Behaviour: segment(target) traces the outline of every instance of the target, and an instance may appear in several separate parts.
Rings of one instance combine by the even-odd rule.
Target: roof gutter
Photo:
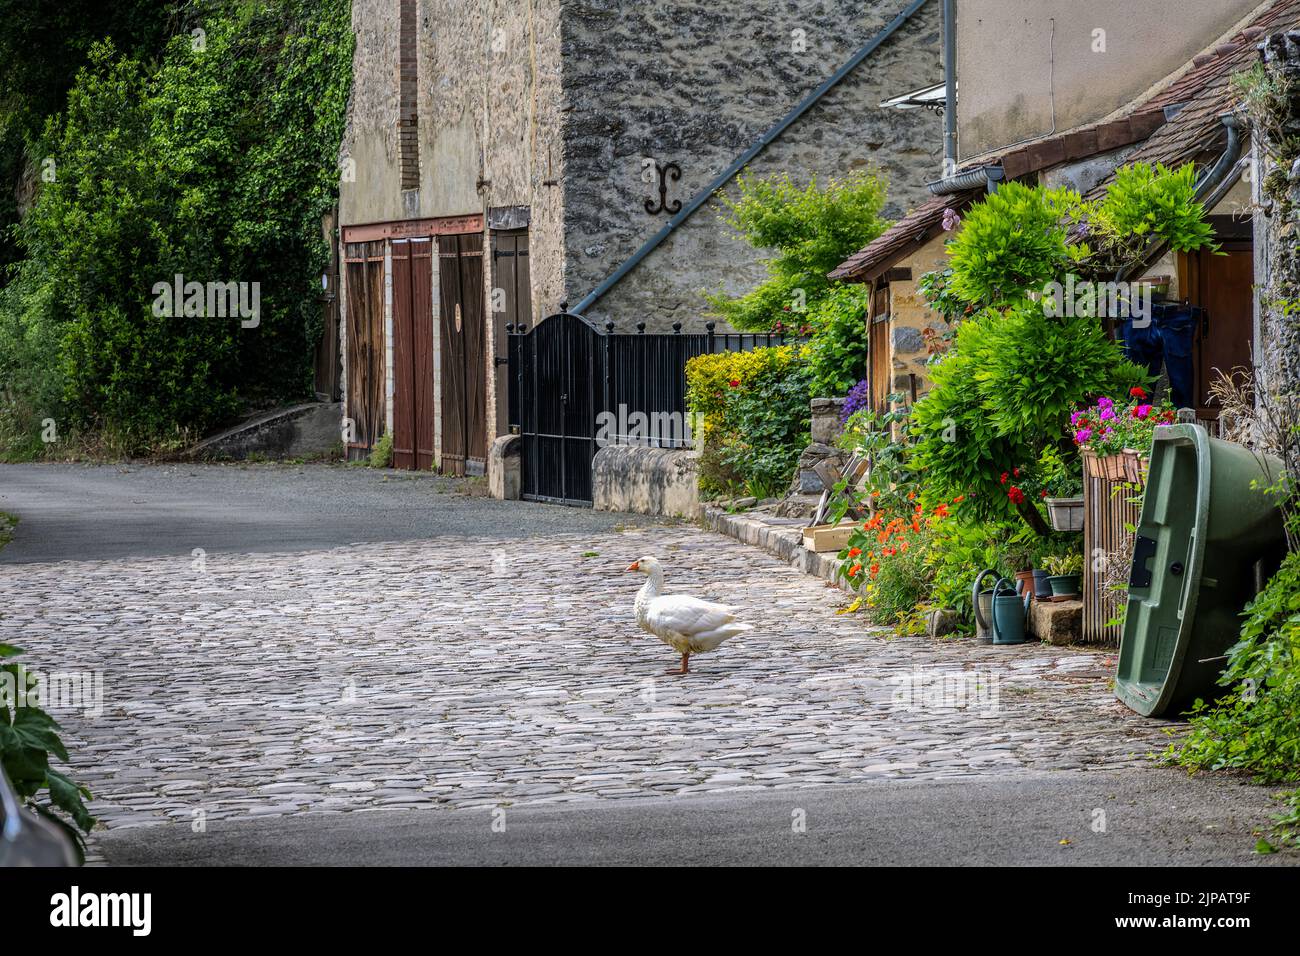
[[[995,192],[998,184],[1006,178],[1001,165],[986,165],[926,184],[933,195],[947,195],[983,187],[989,192]]]
[[[648,240],[570,311],[582,314],[616,285],[710,198],[826,94],[844,79],[919,10],[928,0],[914,0],[841,67],[772,127],[709,184],[697,193],[668,222],[663,228]]]

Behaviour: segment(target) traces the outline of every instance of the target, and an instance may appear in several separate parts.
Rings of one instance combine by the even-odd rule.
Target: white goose
[[[673,674],[688,674],[689,654],[711,651],[728,638],[752,629],[751,625],[735,622],[734,608],[684,595],[661,595],[664,577],[660,563],[654,557],[641,557],[625,570],[642,572],[649,577],[635,599],[636,620],[642,629],[658,637],[681,654],[681,670],[669,670]]]

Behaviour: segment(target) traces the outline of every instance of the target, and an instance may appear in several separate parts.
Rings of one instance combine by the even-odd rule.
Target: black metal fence
[[[656,447],[687,447],[691,444],[686,403],[686,362],[697,355],[785,344],[785,335],[766,333],[716,333],[711,322],[704,333],[682,334],[678,322],[671,333],[645,333],[645,323],[638,323],[636,332],[618,333],[612,321],[601,330],[581,316],[560,312],[533,326],[507,326],[509,383],[508,412],[510,429],[522,439],[522,495],[528,499],[589,506],[592,502],[591,462],[602,444],[644,444]]]

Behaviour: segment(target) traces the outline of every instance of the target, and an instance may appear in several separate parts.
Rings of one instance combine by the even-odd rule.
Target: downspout
[[[708,185],[694,195],[663,228],[648,240],[592,291],[568,311],[581,315],[616,285],[720,189],[834,87],[842,81],[920,9],[928,0],[913,1],[830,77],[821,84],[762,136]]]
[[[953,175],[957,168],[957,130],[956,121],[957,97],[955,0],[943,0],[943,36],[944,50],[943,59],[945,94],[944,173],[945,177]]]

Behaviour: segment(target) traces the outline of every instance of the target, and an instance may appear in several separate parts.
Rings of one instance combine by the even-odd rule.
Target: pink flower
[[[1115,413],[1112,407],[1106,407],[1100,411],[1099,418],[1104,421],[1115,418]]]
[[[1139,404],[1134,411],[1135,417],[1140,418],[1145,418],[1149,416],[1152,410],[1152,406],[1149,404]]]
[[[1113,407],[1114,403],[1113,400],[1107,397],[1100,397],[1097,402],[1097,406],[1102,409]]]
[[[1077,444],[1084,444],[1091,438],[1092,432],[1090,428],[1084,428],[1077,431],[1074,437]]]
[[[954,209],[950,208],[946,208],[943,213],[942,222],[942,228],[946,231],[951,231],[955,230],[962,220]]]

